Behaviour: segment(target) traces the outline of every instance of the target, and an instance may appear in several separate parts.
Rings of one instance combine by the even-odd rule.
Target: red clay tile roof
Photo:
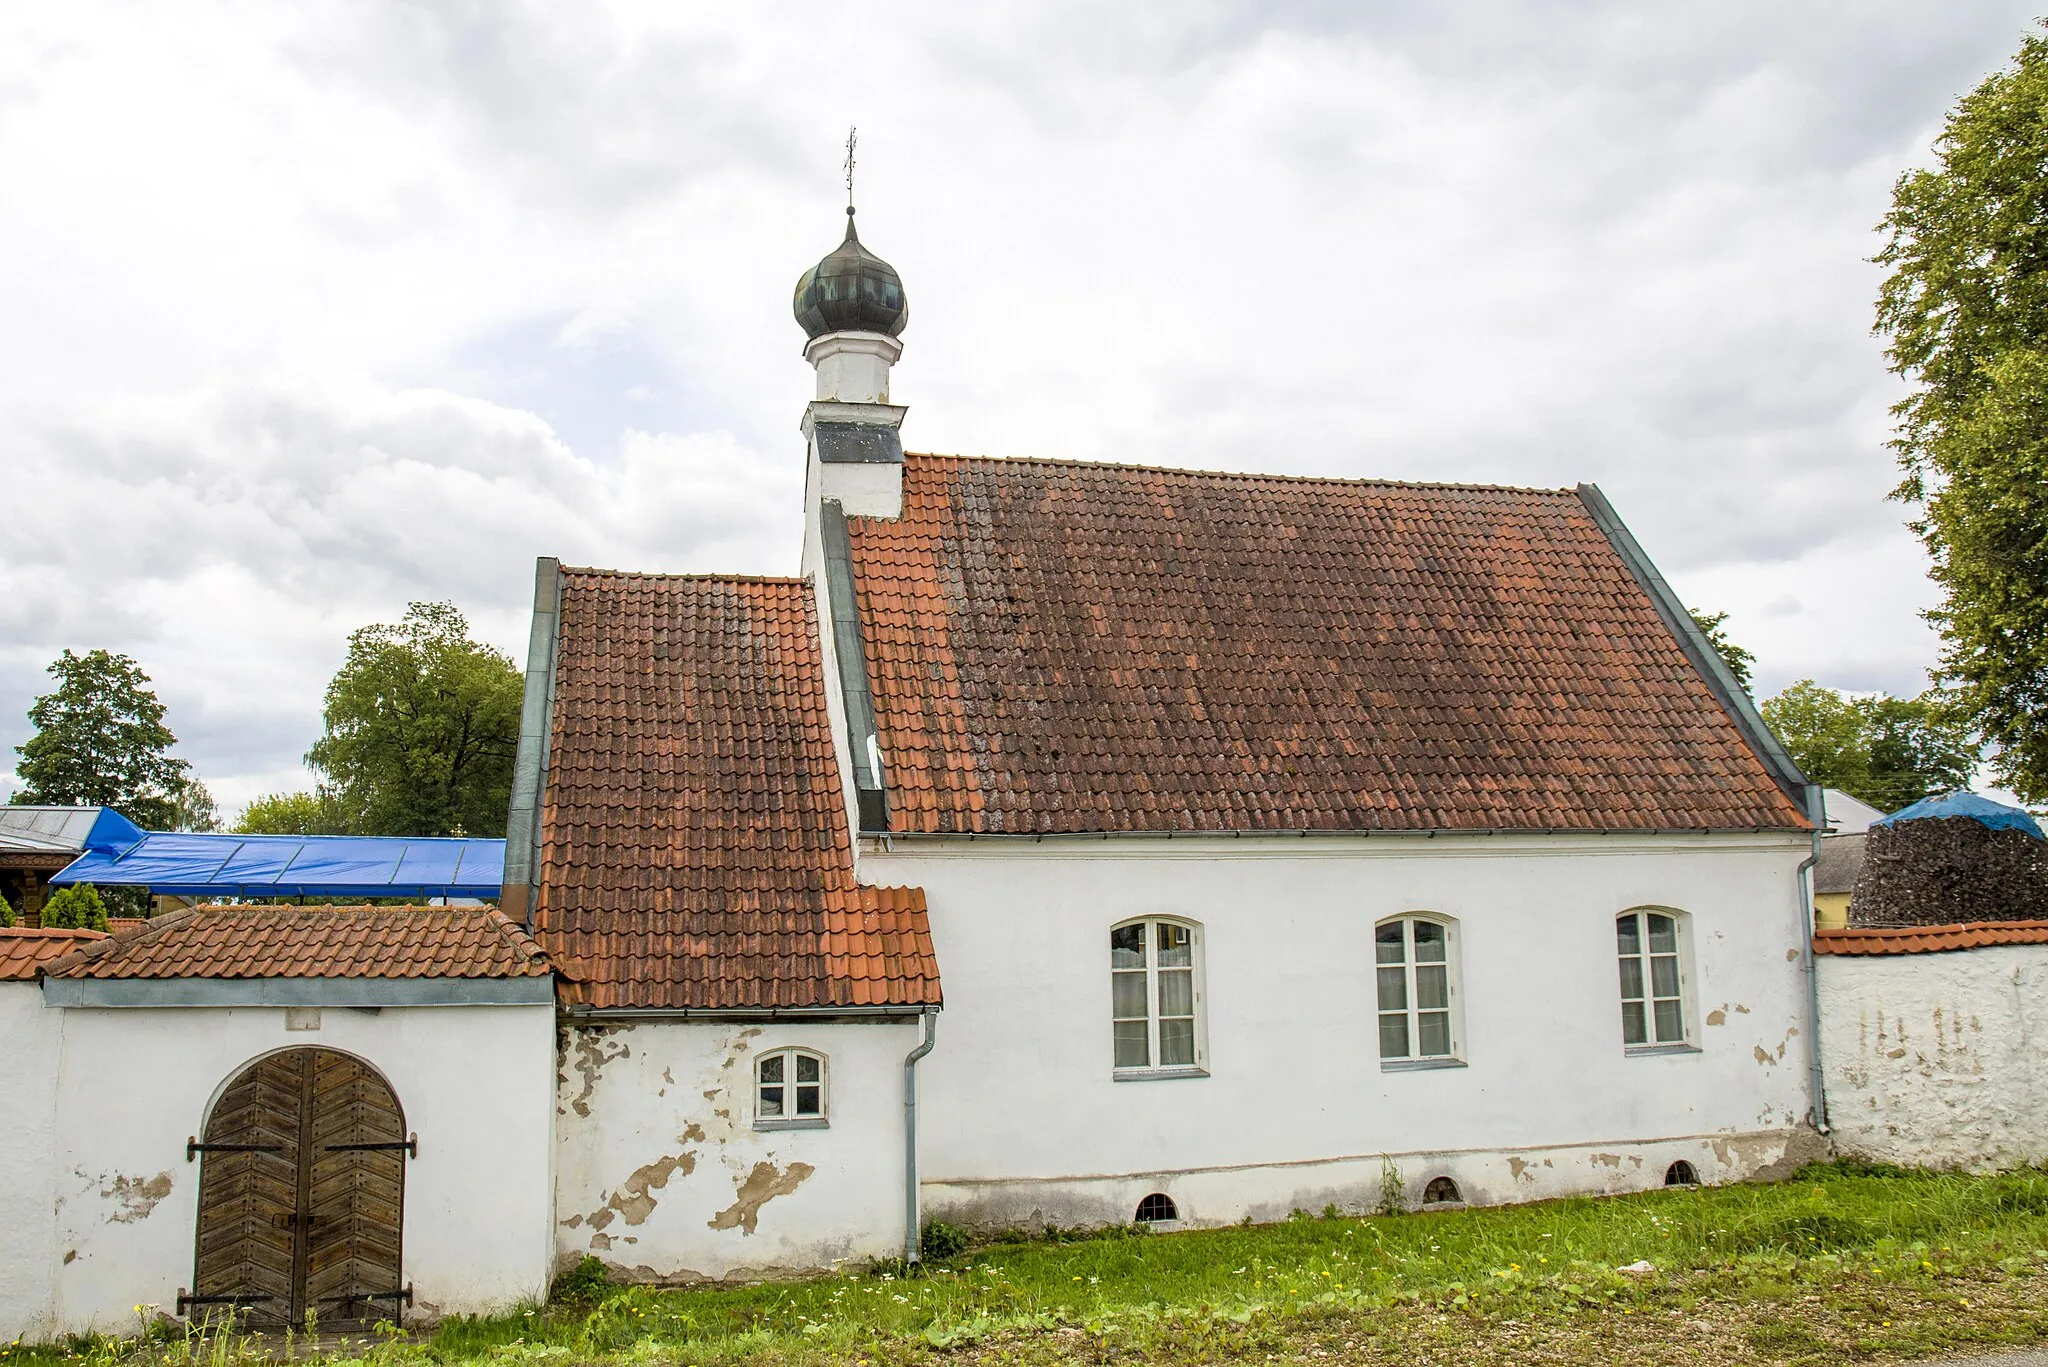
[[[1820,955],[1869,956],[1942,952],[2000,945],[2048,944],[2048,921],[2032,920],[1901,927],[1830,929],[1815,932],[1813,950]]]
[[[106,938],[102,932],[88,930],[0,927],[0,981],[34,981],[45,966],[93,941]]]
[[[1119,830],[1804,828],[1806,821],[1727,715],[1575,492],[1244,476],[1084,463],[909,455],[901,519],[851,518],[849,530],[894,831],[979,833]]]
[[[847,815],[831,741],[814,607],[808,587],[799,580],[637,575],[565,568],[562,572],[550,766],[544,802],[535,934],[564,968],[563,1001],[589,1008],[774,1009],[936,1005],[941,998],[922,890],[861,888],[854,883]]]
[[[538,943],[493,907],[390,907],[201,906],[155,918],[50,966],[48,976],[67,979],[272,978],[515,978],[547,976],[550,970]]]

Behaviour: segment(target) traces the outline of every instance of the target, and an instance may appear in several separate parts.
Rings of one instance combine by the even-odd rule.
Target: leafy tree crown
[[[2032,33],[2010,66],[1990,76],[1955,106],[1935,147],[1934,165],[1906,173],[1896,183],[1877,262],[1889,268],[1877,302],[1876,330],[1886,338],[1890,367],[1913,386],[1893,410],[1897,425],[1893,444],[1905,476],[1893,495],[1915,506],[1913,527],[1927,545],[1944,602],[1928,614],[1945,641],[1939,681],[1952,687],[1954,704],[1992,742],[1998,776],[2028,801],[2048,801],[2048,230],[2048,38]]]
[[[44,927],[101,930],[108,930],[108,910],[97,889],[88,883],[62,887],[45,903],[41,915],[41,922]]]
[[[10,801],[19,804],[112,806],[145,828],[166,829],[176,823],[180,796],[190,781],[188,764],[168,754],[177,739],[165,723],[165,708],[150,686],[149,676],[128,656],[96,648],[80,656],[67,648],[48,668],[58,687],[33,701],[27,714],[36,732],[17,749],[16,774],[22,785]]]

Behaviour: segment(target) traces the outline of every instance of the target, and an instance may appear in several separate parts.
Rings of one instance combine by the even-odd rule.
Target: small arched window
[[[1688,1044],[1688,1013],[1685,997],[1689,975],[1682,918],[1678,913],[1651,908],[1638,908],[1619,915],[1616,925],[1624,1047],[1635,1049],[1659,1049]]]
[[[1679,1160],[1672,1163],[1667,1169],[1664,1181],[1665,1186],[1696,1186],[1699,1181],[1696,1170],[1691,1163],[1685,1160]]]
[[[1200,928],[1174,920],[1147,919],[1116,926],[1110,934],[1114,1055],[1114,1069],[1121,1075],[1168,1072],[1198,1072],[1202,1065]]]
[[[1461,1202],[1461,1194],[1453,1179],[1446,1176],[1439,1176],[1430,1180],[1424,1189],[1423,1202],[1431,1205],[1457,1203]]]
[[[1145,1224],[1178,1220],[1177,1209],[1172,1199],[1164,1193],[1152,1193],[1142,1199],[1137,1209],[1135,1222]]]
[[[757,1098],[755,1128],[815,1128],[827,1125],[825,1060],[822,1055],[802,1048],[783,1048],[761,1054],[756,1061]]]
[[[1408,916],[1384,921],[1375,928],[1376,982],[1380,1056],[1384,1063],[1413,1062],[1454,1063],[1458,1056],[1454,938],[1451,923],[1435,917]]]

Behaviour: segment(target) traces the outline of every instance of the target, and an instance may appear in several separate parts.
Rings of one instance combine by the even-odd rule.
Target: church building
[[[1819,1150],[1808,871],[1820,802],[1601,491],[1423,484],[912,453],[889,379],[909,314],[898,274],[859,241],[850,212],[843,243],[799,280],[794,304],[817,389],[801,420],[806,479],[800,573],[789,578],[655,574],[540,561],[499,907],[199,907],[115,933],[12,931],[0,943],[0,1124],[13,1159],[0,1180],[0,1338],[129,1328],[134,1307],[328,1326],[507,1308],[589,1256],[622,1278],[664,1282],[779,1277],[910,1255],[931,1218],[983,1231],[1137,1223],[1161,1230],[1283,1219],[1293,1211],[1495,1203],[1781,1175]]]

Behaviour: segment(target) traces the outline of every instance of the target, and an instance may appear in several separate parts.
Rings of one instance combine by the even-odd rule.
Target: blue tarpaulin
[[[2021,809],[1996,802],[1969,792],[1958,791],[1925,798],[1873,823],[1873,825],[1891,825],[1919,819],[1954,817],[1969,817],[1992,829],[2018,829],[2038,840],[2044,840],[2044,834],[2033,817]]]
[[[142,886],[154,893],[189,897],[282,896],[325,899],[371,897],[498,897],[502,889],[506,841],[499,839],[254,835],[145,832],[107,808],[99,816],[78,859],[50,879],[50,883]]]

